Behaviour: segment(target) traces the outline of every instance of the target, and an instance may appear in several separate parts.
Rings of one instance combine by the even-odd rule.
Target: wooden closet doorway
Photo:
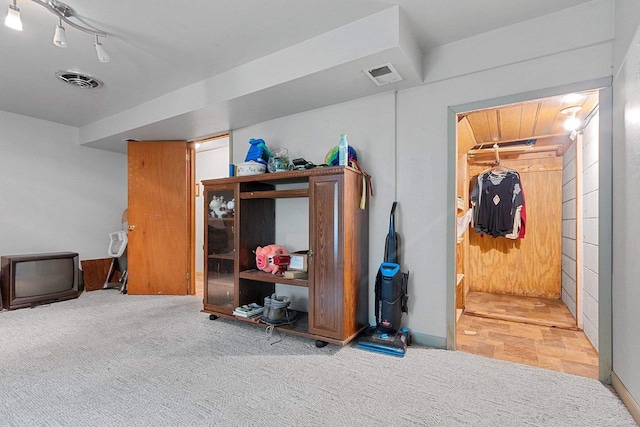
[[[581,201],[582,149],[575,149],[582,141],[582,128],[574,133],[564,128],[564,122],[574,115],[582,125],[589,121],[598,105],[598,93],[595,91],[549,98],[458,114],[457,127],[457,216],[462,217],[470,207],[469,192],[476,176],[497,166],[515,169],[519,174],[525,198],[526,214],[526,233],[523,239],[495,238],[468,228],[456,245],[457,284],[456,289],[456,340],[458,349],[509,360],[541,366],[562,365],[562,360],[550,361],[549,354],[577,356],[575,351],[586,353],[584,366],[556,369],[595,377],[599,374],[597,353],[582,331],[582,257]],[[552,342],[563,349],[543,349],[545,332],[548,344]],[[567,347],[575,341],[577,349]]]
[[[194,233],[193,224],[195,190],[194,185],[194,169],[191,160],[194,154],[193,144],[183,141],[128,141],[128,228],[128,294],[163,295],[183,295],[195,293],[193,274],[194,255],[193,238]]]

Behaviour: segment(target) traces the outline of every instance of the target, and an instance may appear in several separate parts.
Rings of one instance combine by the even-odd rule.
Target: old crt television
[[[58,253],[11,255],[1,257],[1,285],[2,305],[4,309],[14,309],[70,299],[78,297],[82,291],[79,281],[78,261],[79,263],[78,253],[68,252],[58,252]]]

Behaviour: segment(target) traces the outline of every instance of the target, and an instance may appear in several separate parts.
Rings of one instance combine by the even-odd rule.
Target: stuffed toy
[[[226,211],[227,215],[233,217],[235,212],[235,199],[230,200],[232,201],[227,202],[226,207]]]
[[[210,213],[212,217],[217,218],[215,217],[221,218],[227,216],[227,208],[223,196],[213,196],[213,197],[209,205]]]
[[[283,274],[289,264],[290,258],[289,252],[281,245],[273,244],[262,247],[258,247],[255,252],[256,254],[256,264],[257,268],[268,273],[277,274]]]

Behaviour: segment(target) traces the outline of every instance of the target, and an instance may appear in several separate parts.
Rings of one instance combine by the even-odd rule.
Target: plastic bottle
[[[338,159],[338,164],[341,166],[345,166],[349,164],[348,155],[349,152],[347,139],[346,134],[342,134],[340,140],[339,144]]]

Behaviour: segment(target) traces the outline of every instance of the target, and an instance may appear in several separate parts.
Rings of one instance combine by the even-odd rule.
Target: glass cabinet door
[[[205,191],[205,211],[206,223],[205,250],[206,274],[204,287],[205,306],[215,306],[211,308],[231,313],[235,306],[234,300],[235,296],[234,278],[235,256],[235,196],[234,187],[228,188],[221,187],[220,189],[208,187]]]

